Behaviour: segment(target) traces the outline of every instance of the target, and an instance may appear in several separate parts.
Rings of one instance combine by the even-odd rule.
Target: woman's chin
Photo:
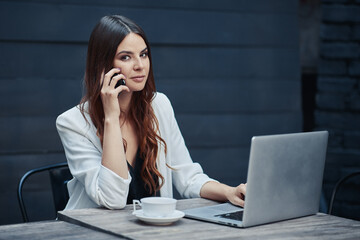
[[[135,84],[137,85],[129,86],[128,86],[131,92],[138,92],[143,90],[145,86],[144,84]]]

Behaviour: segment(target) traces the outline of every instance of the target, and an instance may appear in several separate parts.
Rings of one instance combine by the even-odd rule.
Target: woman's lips
[[[144,81],[145,77],[144,75],[140,75],[142,76],[137,76],[131,77],[132,80],[136,82],[140,82]]]

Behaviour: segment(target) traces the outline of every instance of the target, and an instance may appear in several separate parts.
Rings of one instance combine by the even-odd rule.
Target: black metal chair
[[[23,193],[22,193],[25,182],[31,175],[42,172],[48,171],[51,185],[54,202],[55,210],[55,215],[59,211],[64,209],[67,203],[69,196],[67,189],[67,182],[73,178],[69,170],[67,163],[60,163],[33,169],[24,174],[19,182],[17,190],[17,195],[19,203],[20,208],[24,222],[29,222],[29,220],[26,209],[23,197]]]
[[[332,193],[332,195],[329,206],[328,213],[328,214],[332,214],[333,206],[335,199],[337,193],[339,189],[343,184],[344,183],[350,179],[356,177],[356,176],[360,176],[360,171],[358,172],[354,172],[350,174],[349,174],[342,178],[336,183]]]

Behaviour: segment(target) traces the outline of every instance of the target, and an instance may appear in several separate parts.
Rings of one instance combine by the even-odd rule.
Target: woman
[[[231,187],[220,183],[210,178],[204,174],[200,165],[192,162],[177,124],[171,104],[167,97],[163,94],[156,92],[152,68],[150,47],[143,30],[132,21],[122,16],[104,16],[93,30],[89,41],[85,77],[86,92],[79,105],[67,111],[58,117],[56,123],[59,134],[64,147],[70,170],[74,178],[68,184],[70,199],[65,209],[84,208],[102,206],[111,209],[120,209],[133,200],[158,194],[164,197],[172,197],[172,181],[180,194],[185,198],[200,197],[223,201],[228,200],[234,204],[243,206],[246,185],[242,184],[236,187]]]

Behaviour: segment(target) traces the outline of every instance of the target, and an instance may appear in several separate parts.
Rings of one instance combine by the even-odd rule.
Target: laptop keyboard
[[[234,212],[230,213],[226,213],[224,214],[214,215],[217,217],[226,218],[236,220],[240,220],[241,222],[243,215],[243,210]]]

